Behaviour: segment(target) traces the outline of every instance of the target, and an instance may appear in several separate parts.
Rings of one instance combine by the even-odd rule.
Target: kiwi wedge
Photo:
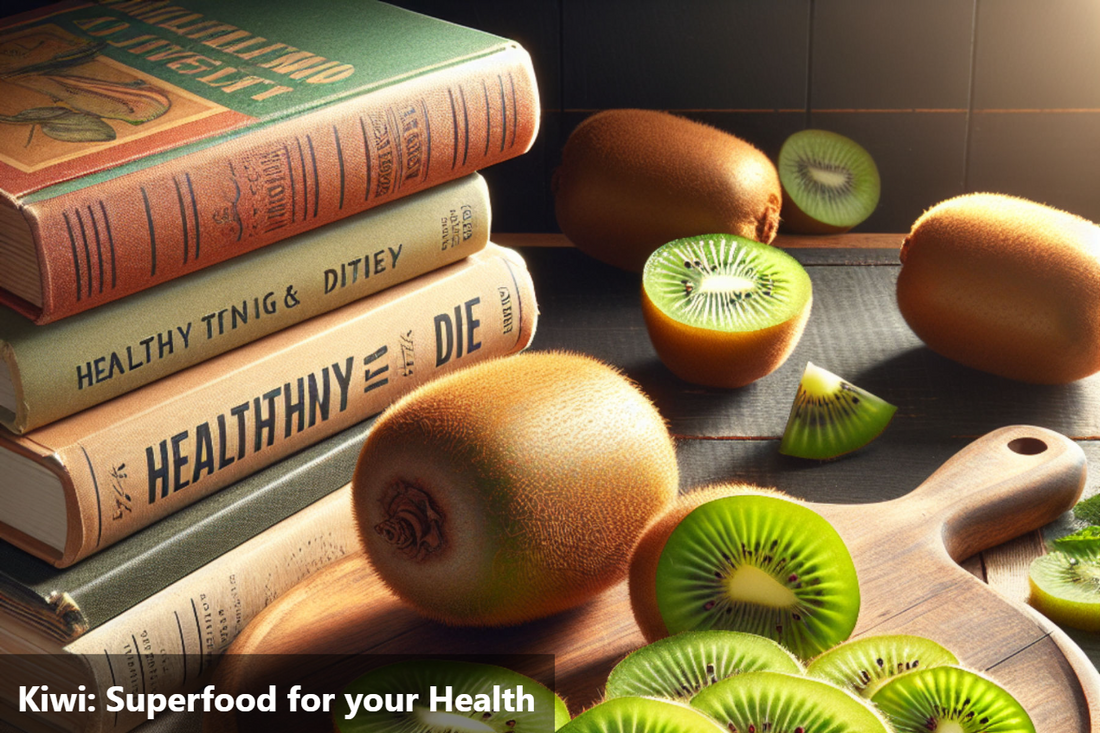
[[[955,666],[942,666],[907,673],[896,677],[883,686],[871,699],[892,724],[896,733],[982,733],[986,731],[1001,733],[1035,733],[1035,728],[1028,714],[1011,694],[983,675]]]
[[[808,362],[800,381],[780,444],[779,452],[785,455],[816,459],[830,459],[855,450],[865,445],[882,433],[893,417],[897,408],[889,403],[827,370]]]
[[[860,592],[853,560],[838,532],[821,516],[801,503],[776,496],[740,495],[708,501],[687,514],[670,534],[658,560],[655,581],[657,606],[668,631],[673,634],[688,630],[729,629],[761,635],[776,641],[802,659],[809,659],[847,639],[855,627],[860,605]]]
[[[847,231],[867,219],[878,205],[881,187],[879,173],[872,157],[862,146],[845,136],[825,130],[807,129],[793,134],[784,143],[779,153],[777,167],[783,192],[781,223],[786,230],[797,233],[816,234],[838,233]]]
[[[551,733],[569,721],[568,711],[563,701],[551,690],[531,678],[501,666],[466,661],[428,658],[402,661],[382,666],[361,675],[345,687],[334,712],[335,729],[342,733]],[[432,695],[443,696],[449,686],[452,704],[439,703],[432,709]],[[469,695],[468,711],[462,712],[458,695]],[[510,703],[505,696],[508,691],[515,695]],[[355,701],[356,709],[352,710],[348,701]]]
[[[812,305],[812,284],[806,271],[795,259],[782,250],[731,234],[712,234],[670,241],[657,249],[647,260],[642,277],[642,309],[650,338],[661,361],[682,380],[706,386],[730,388],[742,387],[774,371],[787,359],[803,332]]]
[[[1029,567],[1030,604],[1054,622],[1064,626],[1089,631],[1100,631],[1100,551],[1095,549],[1095,539],[1088,549],[1071,552],[1054,550],[1033,560]]]
[[[706,688],[691,700],[691,704],[714,718],[730,733],[814,733],[821,730],[836,733],[892,733],[882,717],[870,704],[847,691],[820,680],[764,671],[747,673],[728,678]]]
[[[798,675],[804,672],[801,663],[788,651],[771,639],[742,632],[722,630],[687,631],[656,641],[629,654],[611,670],[606,687],[606,697],[647,696],[687,701],[704,687],[732,675],[755,671],[775,671]]]
[[[710,717],[686,704],[668,700],[643,697],[619,697],[602,702],[583,712],[560,729],[561,733],[671,733],[728,733]]]
[[[939,644],[925,637],[898,634],[894,635],[877,635],[849,641],[827,651],[810,662],[807,668],[807,674],[846,688],[866,698],[872,697],[882,685],[897,675],[913,670],[945,665],[957,665],[959,661],[955,655]]]

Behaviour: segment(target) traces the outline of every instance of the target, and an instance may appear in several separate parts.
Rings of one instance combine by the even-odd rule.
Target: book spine
[[[269,334],[470,255],[487,245],[490,228],[490,203],[487,187],[480,175],[474,174],[297,236],[111,304],[44,326],[33,326],[14,313],[0,313],[0,332],[8,338],[0,347],[7,360],[15,392],[16,413],[0,410],[0,424],[19,434],[90,407]]]
[[[493,245],[469,258],[276,333],[23,436],[0,437],[0,446],[24,455],[36,455],[43,466],[60,466],[67,500],[67,541],[59,557],[9,527],[3,538],[62,568],[233,482],[380,411],[398,397],[435,376],[484,359],[512,353],[529,345],[536,319],[533,285],[519,254]]]
[[[254,616],[297,582],[359,547],[352,511],[350,486],[346,486],[262,533],[69,644],[65,651],[82,657],[95,682],[96,711],[88,714],[84,729],[123,733],[146,721],[147,713],[107,711],[110,702],[103,693],[110,687],[121,687],[118,695],[174,694],[194,686]]]
[[[296,117],[146,169],[25,206],[42,259],[43,303],[34,320],[42,324],[76,313],[388,201],[467,174],[527,151],[537,133],[540,102],[529,55],[515,44],[502,51],[418,76],[357,98]]]

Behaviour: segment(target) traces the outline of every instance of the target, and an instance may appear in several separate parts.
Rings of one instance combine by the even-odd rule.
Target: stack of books
[[[367,0],[331,0],[315,12],[264,2],[102,0],[62,3],[0,21],[0,440],[0,719],[27,729],[129,730],[144,716],[53,708],[21,687],[69,695],[81,684],[116,685],[133,694],[176,693],[206,676],[218,656],[256,613],[305,575],[357,548],[347,484],[373,415],[416,386],[447,371],[525,348],[533,336],[538,308],[522,257],[490,242],[490,201],[478,170],[527,151],[538,131],[539,101],[530,56],[512,41]]]

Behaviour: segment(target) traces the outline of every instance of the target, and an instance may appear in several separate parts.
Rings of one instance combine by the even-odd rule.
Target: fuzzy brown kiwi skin
[[[679,485],[675,449],[664,420],[641,390],[615,369],[591,357],[555,352],[529,352],[479,364],[431,381],[397,402],[377,420],[363,447],[352,481],[353,505],[362,546],[382,581],[403,601],[424,616],[453,625],[478,626],[511,625],[547,616],[580,604],[625,577],[632,547],[647,523],[674,499]]]
[[[962,364],[1007,378],[1030,383],[1064,384],[1100,371],[1100,245],[1100,227],[1072,214],[1017,197],[979,193],[951,198],[929,209],[915,222],[901,249],[902,267],[897,280],[897,305],[906,322],[930,349]]]
[[[632,554],[628,579],[629,594],[634,617],[647,642],[652,642],[668,636],[669,632],[659,612],[656,593],[656,577],[658,561],[669,537],[680,521],[696,508],[710,501],[730,496],[750,494],[763,494],[786,498],[790,497],[775,489],[737,482],[706,485],[680,495],[666,510],[651,522],[636,544]]]
[[[722,130],[665,112],[634,109],[612,109],[590,116],[572,132],[563,150],[561,166],[555,171],[553,183],[557,221],[563,233],[579,248],[599,260],[625,270],[641,272],[649,255],[659,246],[675,239],[710,232],[731,233],[768,244],[776,237],[783,194],[773,162],[751,144]]]

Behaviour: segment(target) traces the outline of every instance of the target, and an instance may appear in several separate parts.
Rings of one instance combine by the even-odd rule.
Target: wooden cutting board
[[[894,500],[872,504],[810,504],[836,527],[854,556],[863,598],[856,634],[909,633],[930,637],[954,651],[965,665],[988,673],[1022,702],[1041,733],[1100,733],[1100,674],[1061,630],[1027,607],[1006,599],[956,564],[974,554],[1045,525],[1074,505],[1084,487],[1085,458],[1078,445],[1049,429],[1015,425],[983,436],[959,452],[911,493]],[[539,622],[503,629],[456,629],[425,621],[401,605],[376,579],[362,555],[353,555],[310,577],[259,615],[230,648],[214,679],[220,693],[265,688],[263,681],[291,673],[297,679],[349,675],[345,667],[338,671],[309,668],[331,657],[294,657],[265,655],[428,654],[553,654],[555,686],[575,714],[598,699],[609,669],[628,652],[645,643],[633,622],[625,585],[618,586],[583,607]],[[207,715],[203,726],[208,733],[269,729],[270,717],[250,719]],[[322,716],[317,729],[327,728]]]

